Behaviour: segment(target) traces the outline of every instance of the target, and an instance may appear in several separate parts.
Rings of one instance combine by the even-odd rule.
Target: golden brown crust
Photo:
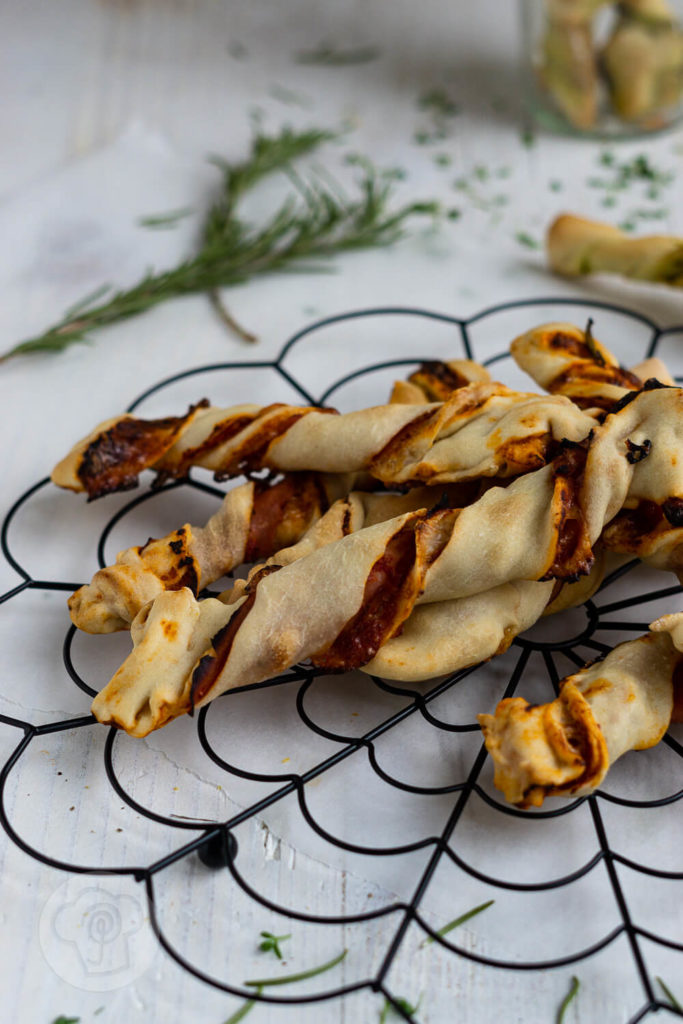
[[[263,467],[283,472],[306,471],[345,473],[368,471],[385,484],[440,483],[526,471],[537,467],[539,458],[538,438],[544,451],[547,438],[579,440],[587,435],[595,421],[562,396],[543,396],[515,392],[499,384],[476,381],[456,390],[442,403],[408,405],[397,403],[340,415],[331,410],[284,406],[239,406],[232,409],[201,409],[186,426],[165,434],[160,456],[137,421],[134,433],[125,419],[75,446],[68,458],[69,473],[54,471],[54,482],[75,489],[86,486],[81,471],[84,450],[115,452],[107,437],[121,428],[132,433],[119,476],[130,487],[137,473],[146,466],[163,478],[186,475],[190,462],[211,470],[219,480]],[[106,483],[100,482],[98,494],[114,488],[115,470],[108,455]],[[512,462],[505,456],[512,442],[519,442]],[[133,437],[141,437],[140,451],[134,451]],[[149,434],[157,437],[156,427]]]
[[[612,763],[627,750],[644,749],[658,742],[668,726],[673,708],[673,675],[682,655],[664,630],[658,634],[651,633],[618,646],[604,659],[563,680],[558,697],[546,705],[531,705],[519,697],[500,701],[494,715],[478,715],[487,747],[494,761],[494,783],[507,800],[522,807],[540,806],[546,796],[581,795],[591,792],[600,785]]]

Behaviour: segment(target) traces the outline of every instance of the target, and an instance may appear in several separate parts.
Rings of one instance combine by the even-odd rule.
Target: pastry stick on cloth
[[[683,287],[683,237],[656,235],[634,238],[611,225],[566,214],[557,218],[549,227],[546,243],[549,262],[553,270],[563,275],[574,276],[603,272],[619,274],[633,279],[663,283],[676,287]]]
[[[561,681],[559,696],[549,704],[531,705],[521,698],[508,698],[499,703],[494,715],[484,714],[478,716],[494,766],[494,783],[509,802],[524,807],[541,805],[546,796],[589,794],[601,784],[611,764],[625,752],[651,747],[659,741],[670,724],[674,707],[674,678],[683,658],[683,612],[660,619],[650,627],[653,632],[617,646],[606,658]]]
[[[473,596],[510,582],[549,580],[546,592],[539,596],[538,616],[552,594],[554,579],[572,580],[589,572],[594,559],[575,499],[586,452],[572,445],[564,455],[537,472],[514,480],[508,487],[493,487],[466,509],[417,510],[365,528],[319,548],[281,568],[272,565],[251,580],[245,594],[229,605],[215,599],[198,602],[188,589],[163,593],[136,617],[132,629],[134,651],[92,705],[98,720],[116,723],[134,735],[143,735],[229,689],[267,679],[305,658],[324,669],[343,670],[366,666],[398,631],[417,604],[423,605]],[[402,677],[400,663],[406,652],[394,660],[396,675]],[[422,675],[434,674],[433,664]]]

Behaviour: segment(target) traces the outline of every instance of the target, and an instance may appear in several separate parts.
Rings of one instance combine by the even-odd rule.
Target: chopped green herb
[[[602,153],[599,163],[611,171],[611,177],[603,178],[592,176],[586,181],[589,187],[604,189],[610,192],[621,192],[635,184],[648,183],[646,194],[647,198],[654,199],[659,198],[662,188],[671,184],[675,178],[673,172],[661,170],[653,166],[646,155],[642,154],[629,161],[618,164],[613,154]]]
[[[93,1015],[96,1016],[100,1014],[105,1010],[105,1006],[103,1005],[102,1005],[95,1010]]]
[[[272,951],[281,961],[283,958],[279,943],[291,938],[291,934],[277,936],[267,931],[261,931],[262,940],[259,945],[259,949],[264,952]]]
[[[676,998],[671,991],[660,977],[657,977],[656,980],[669,1001],[672,1007],[680,1013],[683,1013],[683,1007]]]
[[[137,222],[139,226],[150,228],[172,228],[182,219],[190,215],[194,212],[189,206],[165,213],[149,215],[139,218]]]
[[[562,190],[563,186],[562,182],[557,179],[552,179],[549,183],[549,187],[551,191],[555,192],[559,192]]]
[[[256,999],[249,999],[244,1002],[241,1007],[224,1022],[224,1024],[239,1024],[250,1012],[256,1003]],[[260,987],[256,990],[260,993]]]
[[[632,232],[636,230],[636,225],[632,220],[623,221],[618,225],[620,229],[625,232]]]
[[[311,50],[298,52],[294,58],[297,63],[308,65],[341,66],[356,65],[370,62],[380,57],[381,51],[377,46],[367,45],[355,48],[337,49],[324,43]]]
[[[473,170],[473,174],[476,179],[481,182],[488,180],[489,176],[489,172],[487,168],[483,165],[476,165]]]
[[[317,967],[293,974],[285,976],[245,981],[245,985],[256,988],[288,984],[308,979],[323,973],[333,968],[343,961],[347,954],[348,950],[344,949],[341,953],[331,960]]]
[[[527,148],[531,148],[535,143],[536,139],[535,134],[531,129],[525,129],[521,134],[521,141],[523,145]]]
[[[577,994],[579,989],[580,984],[579,979],[575,976],[573,976],[571,982],[570,989],[560,1005],[556,1018],[556,1024],[563,1024],[565,1014],[568,1007]]]
[[[447,153],[439,153],[434,156],[434,162],[437,166],[444,167],[449,167],[452,162],[451,156]]]
[[[452,117],[459,113],[459,107],[446,92],[443,88],[432,88],[420,96],[418,102],[419,107],[424,110],[429,110],[442,117]]]
[[[641,208],[643,209],[637,209],[632,212],[632,217],[644,220],[657,220],[664,219],[667,215],[667,211],[661,208],[647,209]]]
[[[447,139],[450,133],[451,121],[459,112],[458,106],[443,88],[435,87],[423,93],[418,100],[418,107],[425,112],[429,118],[428,126],[422,127],[415,132],[414,139],[418,145],[429,145]]]
[[[536,250],[541,249],[541,243],[526,232],[522,231],[515,232],[515,238],[518,243],[528,248]]]
[[[241,60],[246,58],[248,54],[247,48],[245,46],[240,40],[235,40],[228,44],[227,49],[228,54],[234,59]]]
[[[294,105],[306,109],[310,109],[313,105],[312,101],[307,97],[287,87],[274,82],[268,89],[268,94],[273,98],[287,105]]]
[[[454,221],[460,219],[461,215],[461,210],[457,208],[452,208],[448,210],[446,215],[448,220]]]
[[[492,899],[475,907],[449,922],[436,931],[436,934],[442,937],[493,905],[495,901]],[[433,937],[429,936],[420,944],[420,948],[434,941]]]
[[[614,207],[616,204],[616,197],[613,195],[606,195],[601,201],[601,205],[604,207]]]
[[[58,352],[77,342],[85,342],[94,330],[132,317],[173,298],[189,294],[210,293],[216,289],[242,283],[264,274],[311,266],[314,260],[326,261],[341,252],[387,246],[403,235],[407,221],[414,216],[438,214],[438,202],[413,202],[391,209],[392,185],[368,162],[361,167],[356,196],[341,195],[317,175],[305,183],[291,172],[291,163],[335,137],[332,133],[315,129],[298,132],[286,127],[273,137],[256,132],[248,159],[234,165],[217,156],[212,161],[222,173],[222,193],[207,215],[196,252],[171,269],[147,272],[138,283],[73,316],[66,316],[43,333],[20,343],[0,357],[1,362],[13,356],[41,351]],[[265,177],[277,171],[288,173],[295,192],[290,190],[269,220],[259,225],[249,224],[238,215],[239,201]]]
[[[496,177],[503,179],[507,179],[511,176],[512,170],[509,166],[503,166],[498,168],[496,172]]]
[[[399,997],[394,997],[392,1002],[387,998],[381,1011],[378,1024],[385,1024],[389,1015],[397,1015],[395,1004],[408,1016],[412,1016],[417,1013],[423,996],[421,994],[417,1002],[413,1007],[406,999]]]
[[[81,1017],[76,1018],[72,1017],[68,1018],[62,1015],[57,1018],[56,1017],[52,1024],[79,1024]]]

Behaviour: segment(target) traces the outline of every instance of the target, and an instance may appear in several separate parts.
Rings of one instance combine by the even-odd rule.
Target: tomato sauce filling
[[[254,562],[268,557],[277,551],[297,541],[310,524],[315,514],[324,512],[329,504],[316,474],[290,473],[275,485],[258,484],[252,510],[245,552],[245,562]]]
[[[328,649],[312,658],[313,664],[318,667],[333,671],[343,671],[358,668],[372,659],[381,646],[404,620],[416,595],[410,595],[409,580],[415,561],[416,550],[415,539],[415,524],[411,522],[402,528],[387,544],[384,554],[374,563],[366,581],[361,608],[342,630]]]

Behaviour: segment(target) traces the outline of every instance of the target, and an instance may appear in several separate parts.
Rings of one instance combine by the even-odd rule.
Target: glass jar
[[[554,131],[600,137],[631,137],[668,128],[683,114],[683,0],[622,0],[618,3],[601,0],[521,0],[525,77],[531,111],[537,123]]]

